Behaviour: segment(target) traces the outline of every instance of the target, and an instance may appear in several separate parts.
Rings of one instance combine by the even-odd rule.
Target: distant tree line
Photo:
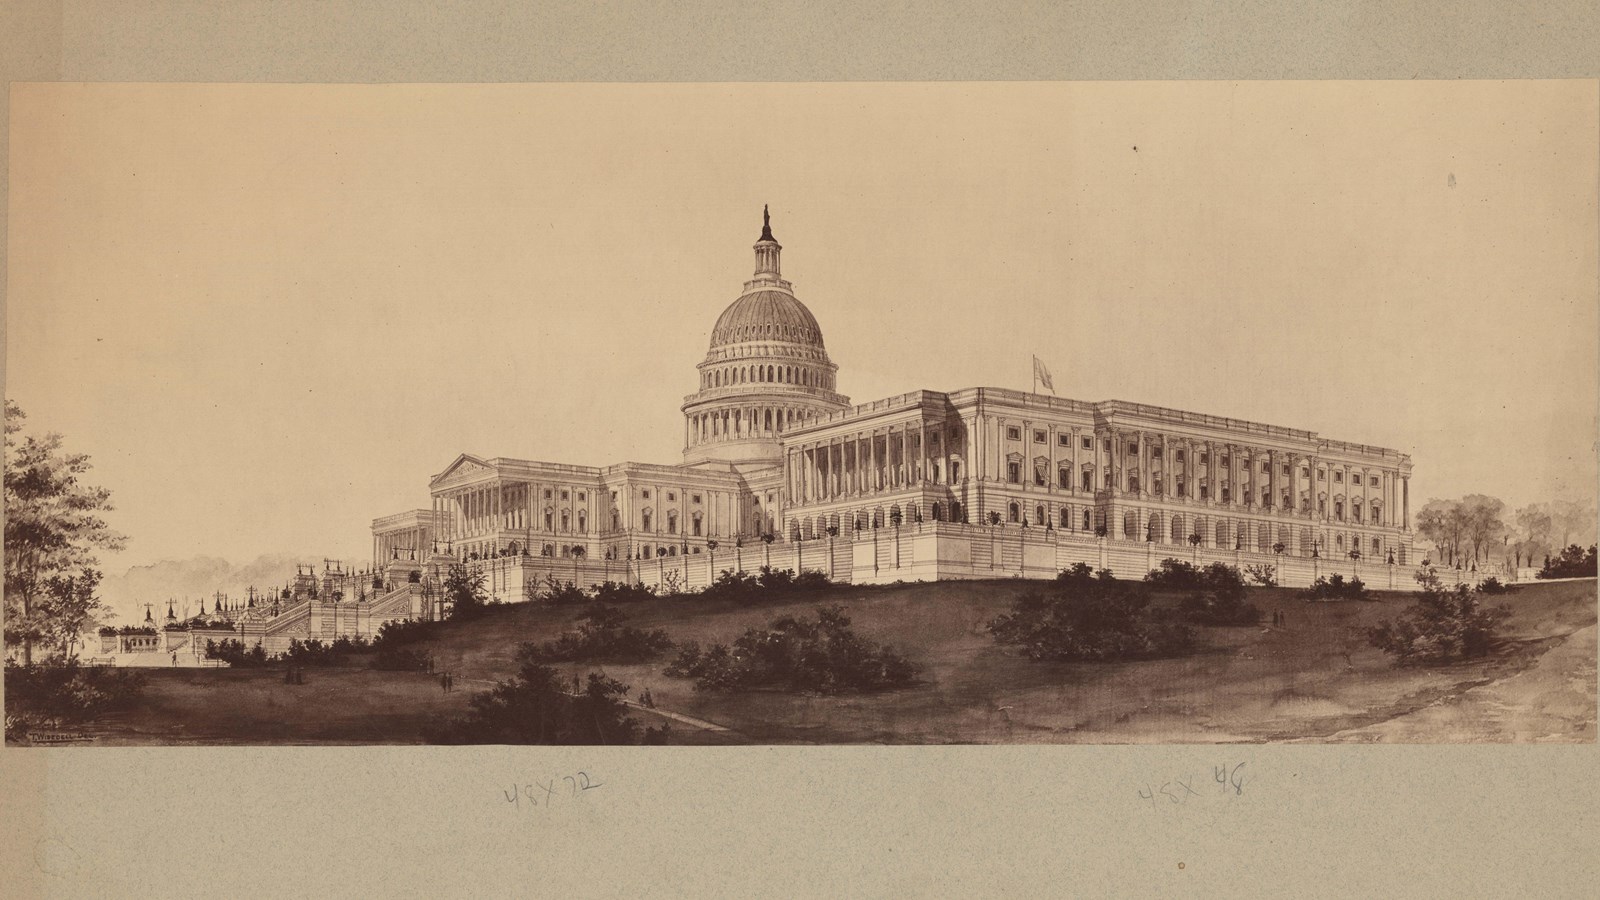
[[[1432,499],[1419,510],[1416,520],[1417,531],[1437,549],[1436,563],[1447,566],[1462,566],[1490,561],[1506,561],[1518,567],[1531,565],[1575,543],[1581,545],[1594,542],[1597,509],[1592,501],[1561,500],[1529,504],[1510,512],[1502,500],[1483,494],[1470,494],[1458,499]]]

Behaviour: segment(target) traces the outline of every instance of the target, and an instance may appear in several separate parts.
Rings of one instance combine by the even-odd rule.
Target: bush
[[[1277,586],[1276,567],[1269,564],[1247,565],[1243,571],[1253,585],[1268,587]]]
[[[527,598],[531,601],[536,601],[559,605],[573,605],[591,601],[591,596],[571,581],[563,582],[548,573],[544,579],[542,589],[531,584],[526,591]]]
[[[863,639],[854,633],[841,606],[818,608],[815,622],[788,616],[772,621],[767,629],[750,628],[731,645],[716,643],[703,653],[697,644],[685,644],[666,675],[696,679],[696,691],[727,691],[763,689],[830,694],[859,693],[897,688],[914,682],[916,667],[887,646]]]
[[[630,584],[607,581],[596,588],[593,599],[597,602],[603,604],[631,603],[657,599],[655,591],[641,582]]]
[[[1500,641],[1495,631],[1511,612],[1505,605],[1485,609],[1481,606],[1474,591],[1464,584],[1449,588],[1445,587],[1432,569],[1418,573],[1416,578],[1420,586],[1416,604],[1399,618],[1385,622],[1368,630],[1367,635],[1370,644],[1397,657],[1397,662],[1402,665],[1435,662],[1446,662],[1483,656],[1494,650]]]
[[[254,668],[266,666],[269,660],[263,646],[258,643],[247,649],[241,639],[225,639],[220,642],[208,639],[206,646],[206,657],[223,661],[236,668]]]
[[[1319,600],[1324,599],[1342,599],[1367,600],[1372,599],[1363,582],[1357,577],[1347,582],[1340,573],[1336,573],[1330,576],[1320,576],[1307,588],[1302,593],[1303,598]]]
[[[1193,631],[1163,612],[1149,610],[1150,583],[1116,581],[1108,570],[1091,571],[1089,565],[1080,563],[1061,573],[1049,589],[1027,591],[1016,599],[1012,613],[999,616],[989,622],[989,629],[999,643],[1021,646],[1035,660],[1107,661],[1158,658],[1184,654],[1194,647]]]
[[[1510,593],[1512,589],[1509,585],[1503,583],[1495,576],[1490,575],[1478,584],[1476,589],[1479,593],[1493,595],[1498,595]]]
[[[525,643],[519,647],[519,658],[537,662],[571,661],[634,662],[650,659],[671,648],[673,643],[662,628],[646,631],[624,625],[626,617],[618,609],[597,603],[590,607],[580,619],[578,629],[564,633],[556,640],[537,645]]]
[[[1585,551],[1577,545],[1570,545],[1554,558],[1547,558],[1543,566],[1535,577],[1543,579],[1582,577],[1595,577],[1597,573],[1597,547],[1593,544]]]
[[[287,653],[283,654],[280,658],[287,662],[301,666],[344,666],[350,664],[350,656],[370,651],[371,646],[366,637],[353,638],[341,637],[330,643],[325,643],[319,639],[310,639],[303,642],[297,639],[291,639]]]
[[[9,736],[32,728],[62,722],[76,723],[90,720],[104,713],[127,708],[139,697],[146,683],[146,675],[135,670],[106,667],[83,667],[71,659],[25,666],[8,663],[5,667],[5,700]]]
[[[376,637],[372,640],[371,647],[379,652],[419,642],[433,636],[438,630],[440,623],[423,620],[391,620],[381,624]]]
[[[701,596],[713,599],[730,599],[747,605],[768,600],[819,592],[833,586],[825,572],[808,570],[797,573],[791,569],[775,569],[770,566],[764,566],[754,575],[724,569],[713,583],[700,591]]]
[[[575,696],[566,692],[566,684],[554,668],[523,658],[516,677],[472,698],[470,714],[441,727],[426,729],[423,736],[429,743],[454,744],[572,745],[633,744],[641,738],[638,724],[625,714],[624,700],[629,686],[599,674],[589,673],[586,691]],[[665,740],[665,731],[659,732],[652,740]]]
[[[1145,582],[1156,589],[1212,592],[1233,599],[1240,598],[1244,595],[1245,581],[1238,568],[1220,562],[1215,562],[1203,568],[1198,568],[1187,562],[1169,558],[1162,561],[1160,569],[1150,571],[1145,577]]]
[[[449,605],[451,619],[466,620],[480,616],[487,604],[486,579],[484,573],[471,571],[463,564],[453,564],[449,566],[443,586],[445,602]]]

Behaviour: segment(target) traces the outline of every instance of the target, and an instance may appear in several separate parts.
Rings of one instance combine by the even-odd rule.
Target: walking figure
[[[448,693],[448,673],[440,673],[440,680],[441,688],[443,693]]]
[[[172,651],[171,656],[172,665],[175,667],[178,665],[177,655],[177,651]]]

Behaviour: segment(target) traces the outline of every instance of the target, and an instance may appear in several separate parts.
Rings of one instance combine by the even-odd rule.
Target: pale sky
[[[1060,396],[1137,401],[1294,427],[1413,454],[1412,512],[1428,498],[1484,491],[1512,503],[1596,493],[1598,92],[1593,82],[388,86],[16,85],[12,98],[7,393],[28,411],[30,430],[56,429],[95,461],[93,480],[114,491],[113,525],[131,538],[105,570],[205,554],[241,562],[279,551],[366,559],[372,517],[427,505],[427,480],[461,452],[597,465],[680,460],[683,397],[692,391],[713,323],[750,274],[762,203],[770,203],[786,276],[820,322],[844,392],[858,403],[918,388],[1029,387],[1033,353],[1047,361]]]

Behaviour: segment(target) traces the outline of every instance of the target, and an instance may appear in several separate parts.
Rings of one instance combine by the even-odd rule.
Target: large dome
[[[766,340],[798,343],[820,348],[824,346],[820,327],[809,309],[790,293],[778,290],[758,290],[743,295],[726,309],[718,319],[712,333],[711,348],[742,342]]]

